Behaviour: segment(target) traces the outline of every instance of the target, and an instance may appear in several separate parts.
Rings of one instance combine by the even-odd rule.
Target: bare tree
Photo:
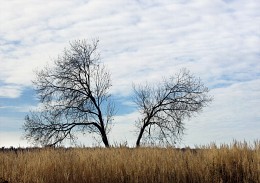
[[[150,85],[148,84],[144,85],[134,86],[134,102],[136,103],[141,114],[141,118],[136,122],[136,126],[138,127],[139,131],[138,137],[136,142],[136,146],[139,147],[142,139],[152,142],[158,142],[165,144],[172,144],[176,143],[176,140],[180,138],[183,133],[184,128],[184,124],[183,120],[190,117],[196,113],[197,113],[213,99],[207,95],[209,90],[203,84],[200,79],[195,77],[186,69],[182,69],[176,76],[170,77],[168,80],[164,79],[164,81],[155,85]]]
[[[100,62],[100,58],[97,52],[98,40],[96,40],[89,44],[84,40],[82,41],[75,41],[71,43],[69,49],[65,49],[63,55],[58,57],[54,62],[54,67],[45,66],[46,68],[40,71],[36,72],[37,79],[33,82],[41,103],[42,107],[26,116],[24,127],[26,139],[41,143],[43,145],[54,145],[61,142],[65,139],[75,140],[78,131],[82,132],[97,133],[101,137],[103,142],[106,147],[109,147],[109,142],[107,137],[111,124],[114,112],[114,106],[111,100],[108,91],[111,86],[110,74]]]

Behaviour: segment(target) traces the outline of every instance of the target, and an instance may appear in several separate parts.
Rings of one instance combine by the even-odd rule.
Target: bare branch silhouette
[[[55,67],[45,67],[43,70],[36,72],[37,78],[33,83],[43,107],[37,111],[34,111],[25,117],[25,121],[24,128],[26,133],[25,137],[29,140],[40,143],[44,145],[61,143],[65,139],[75,140],[75,132],[79,131],[93,133],[100,135],[105,146],[109,148],[109,142],[107,136],[107,134],[110,128],[114,113],[114,105],[110,98],[109,89],[111,86],[110,74],[100,62],[100,58],[97,52],[98,40],[94,40],[90,45],[86,40],[80,41],[71,42],[69,49],[65,49],[63,54],[56,59],[54,63]]]
[[[209,90],[203,84],[200,79],[195,77],[186,69],[182,69],[176,76],[173,76],[156,85],[152,85],[146,84],[144,85],[134,86],[134,101],[138,107],[142,117],[136,123],[136,125],[139,130],[138,139],[137,137],[136,146],[140,146],[141,139],[147,140],[153,142],[158,141],[161,143],[174,144],[179,137],[183,134],[184,126],[183,120],[190,117],[196,113],[197,113],[213,99],[207,95]]]

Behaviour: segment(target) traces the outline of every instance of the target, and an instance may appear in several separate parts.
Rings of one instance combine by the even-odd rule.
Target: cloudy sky
[[[175,73],[181,68],[185,67],[201,79],[210,89],[210,95],[214,96],[214,101],[197,116],[186,121],[186,129],[181,146],[191,146],[213,142],[220,143],[230,143],[234,139],[252,141],[260,138],[260,0],[254,0],[139,0],[8,0],[0,0],[0,146],[28,146],[27,142],[21,138],[23,132],[21,128],[28,111],[38,105],[31,81],[34,77],[34,71],[41,68],[55,59],[72,40],[79,39],[86,39],[99,38],[100,42],[99,49],[102,61],[109,68],[112,75],[113,87],[111,91],[120,105],[121,110],[117,113],[113,130],[110,136],[111,143],[128,141],[132,145],[136,139],[134,122],[139,115],[131,102],[130,97],[132,93],[132,83],[139,83],[147,80],[156,81]],[[80,143],[88,145],[94,143],[89,136],[79,137]]]

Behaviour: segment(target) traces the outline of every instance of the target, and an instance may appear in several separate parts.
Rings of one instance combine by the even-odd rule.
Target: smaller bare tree
[[[98,41],[94,41],[90,44],[84,40],[82,41],[75,41],[70,44],[70,48],[65,50],[62,56],[55,60],[54,67],[48,67],[36,73],[37,78],[33,83],[38,94],[42,107],[38,110],[32,112],[25,117],[25,122],[24,127],[26,139],[45,145],[54,145],[61,142],[65,139],[74,140],[78,131],[93,133],[97,133],[101,138],[105,146],[109,148],[109,143],[107,135],[111,126],[112,119],[114,112],[114,106],[110,99],[109,88],[111,87],[110,74],[100,62],[97,50]]]
[[[155,85],[148,85],[150,84],[134,86],[134,100],[141,114],[141,118],[136,123],[136,125],[139,130],[136,146],[139,147],[142,139],[155,143],[159,141],[161,143],[171,145],[175,144],[177,139],[179,139],[183,133],[184,127],[184,119],[188,118],[197,113],[213,99],[208,94],[208,88],[204,86],[200,79],[195,77],[186,69],[182,69],[176,76],[170,77],[168,80],[164,79],[164,81]]]

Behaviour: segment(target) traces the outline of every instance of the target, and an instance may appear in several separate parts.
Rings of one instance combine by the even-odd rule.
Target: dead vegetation
[[[61,182],[65,183],[72,182],[93,182],[97,183],[106,182],[145,182],[149,183],[168,182],[196,182],[200,183],[207,182],[248,182],[252,183],[256,182],[260,182],[260,142],[258,141],[253,145],[249,146],[246,142],[242,143],[235,142],[233,145],[223,145],[219,147],[213,144],[197,149],[151,148],[129,148],[125,147],[117,148],[61,148],[53,149],[55,148],[9,151],[0,151],[0,182],[16,183],[20,182],[25,183],[54,183]]]

